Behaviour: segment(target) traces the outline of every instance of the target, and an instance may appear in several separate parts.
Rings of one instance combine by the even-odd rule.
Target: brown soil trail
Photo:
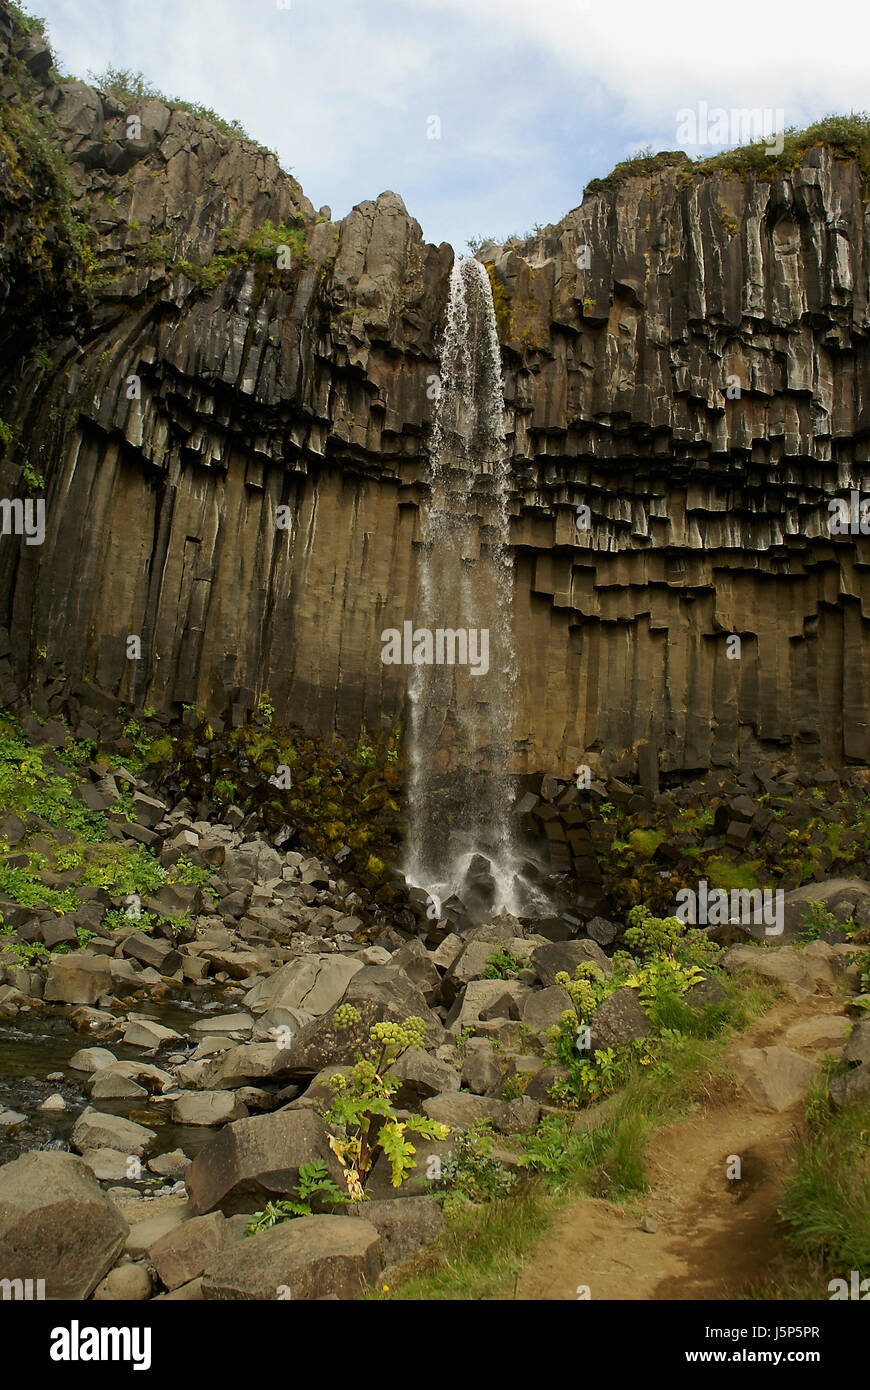
[[[645,1165],[651,1190],[639,1199],[641,1212],[654,1218],[656,1229],[647,1234],[638,1218],[603,1200],[583,1199],[559,1212],[518,1279],[517,1299],[577,1299],[579,1286],[587,1286],[592,1300],[728,1299],[749,1281],[760,1277],[783,1246],[776,1210],[797,1136],[803,1124],[804,1102],[776,1114],[760,1109],[737,1081],[723,1085],[721,1098],[713,1097],[687,1119],[656,1132],[648,1142]],[[783,1043],[803,1056],[817,1060],[833,1049],[830,1043],[802,1045],[783,1035],[795,1024],[842,1012],[842,999],[815,996],[800,1003],[782,1000],[728,1045],[726,1062],[741,1050]],[[730,1181],[725,1174],[729,1154],[741,1156],[742,1180]]]

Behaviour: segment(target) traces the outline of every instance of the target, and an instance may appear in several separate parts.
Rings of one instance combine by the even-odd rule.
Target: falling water
[[[516,663],[512,627],[513,568],[509,545],[508,476],[500,353],[490,279],[480,262],[469,259],[454,262],[440,355],[440,391],[436,404],[427,478],[430,491],[422,521],[416,629],[462,629],[488,632],[489,671],[472,674],[469,665],[423,664],[410,667],[410,826],[407,877],[442,902],[461,887],[474,853],[489,858],[496,887],[493,909],[517,910],[509,767],[513,736]]]

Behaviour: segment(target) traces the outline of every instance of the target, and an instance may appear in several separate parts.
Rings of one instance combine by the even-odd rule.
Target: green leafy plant
[[[349,1078],[338,1072],[329,1079],[334,1095],[331,1107],[320,1110],[326,1124],[339,1132],[330,1137],[330,1145],[343,1167],[350,1196],[353,1201],[364,1200],[364,1184],[377,1153],[382,1150],[391,1166],[391,1184],[398,1188],[413,1166],[415,1150],[405,1137],[408,1131],[426,1139],[444,1140],[450,1132],[446,1125],[412,1114],[401,1120],[396,1115],[392,1098],[400,1082],[389,1073],[396,1062],[410,1048],[421,1048],[425,1045],[426,1025],[421,1018],[412,1015],[402,1023],[380,1022],[370,1026],[368,1054],[359,1053]],[[333,1016],[336,1031],[343,1031],[360,1023],[361,1015],[354,1005],[340,1005]]]
[[[499,946],[487,959],[483,976],[488,979],[505,979],[515,976],[530,965],[529,957],[522,956],[516,956],[503,946]]]
[[[340,1207],[347,1204],[348,1198],[329,1176],[325,1160],[319,1159],[300,1166],[298,1180],[294,1190],[296,1196],[267,1203],[263,1210],[254,1214],[246,1228],[245,1235],[250,1236],[270,1228],[285,1220],[314,1214],[313,1202],[318,1209]]]
[[[850,934],[848,925],[841,923],[830,911],[826,910],[824,903],[817,900],[808,900],[802,917],[801,928],[797,936],[795,944],[799,947],[804,946],[817,939],[827,930],[838,929],[845,929],[847,934]]]
[[[441,1160],[439,1178],[430,1180],[430,1190],[446,1212],[468,1203],[481,1203],[497,1200],[509,1195],[516,1184],[516,1175],[490,1155],[496,1139],[491,1130],[491,1120],[478,1121],[468,1132],[456,1132],[452,1151]]]

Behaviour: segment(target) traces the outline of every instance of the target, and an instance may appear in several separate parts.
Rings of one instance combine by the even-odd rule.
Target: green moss
[[[628,159],[619,162],[609,174],[602,178],[593,179],[585,186],[584,194],[596,195],[616,188],[631,178],[651,175],[673,167],[681,168],[692,165],[692,161],[684,151],[662,151],[654,154],[649,146],[645,151]]]
[[[783,134],[782,153],[767,153],[772,137],[763,137],[746,145],[692,161],[684,151],[663,151],[653,155],[651,148],[639,155],[620,162],[606,177],[593,179],[585,186],[584,194],[595,195],[616,189],[632,177],[647,177],[667,168],[679,168],[678,186],[686,186],[697,176],[708,177],[719,174],[734,174],[742,178],[752,176],[765,182],[776,179],[801,164],[808,151],[817,145],[829,149],[836,159],[846,162],[855,161],[859,166],[865,192],[870,186],[870,114],[862,112],[845,115],[829,115],[802,130],[790,126]]]
[[[499,337],[502,342],[508,341],[513,336],[513,323],[506,291],[503,285],[498,279],[492,265],[486,264],[485,268],[491,283],[494,308]]]

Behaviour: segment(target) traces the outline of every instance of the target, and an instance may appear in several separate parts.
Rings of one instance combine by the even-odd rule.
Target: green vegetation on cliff
[[[651,149],[619,162],[607,176],[593,179],[585,186],[584,195],[595,195],[614,190],[633,177],[647,177],[673,167],[682,170],[677,184],[689,183],[695,177],[730,173],[742,178],[753,176],[760,180],[769,181],[787,173],[800,164],[809,150],[816,146],[824,146],[840,161],[858,163],[865,188],[870,187],[870,112],[852,113],[848,115],[829,115],[802,130],[790,126],[783,134],[783,147],[780,153],[768,153],[772,137],[765,137],[736,148],[693,160],[682,150],[653,153]]]

